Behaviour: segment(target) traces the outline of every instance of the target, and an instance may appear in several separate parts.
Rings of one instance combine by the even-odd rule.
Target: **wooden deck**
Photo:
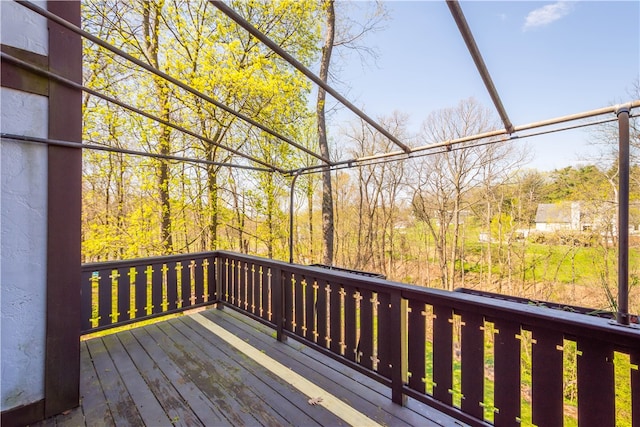
[[[393,404],[390,399],[390,390],[367,377],[293,340],[283,343],[276,341],[273,330],[229,309],[221,310],[211,309],[146,326],[81,342],[81,406],[69,413],[46,420],[39,425],[48,426],[86,426],[116,425],[121,426],[218,425],[273,426],[292,425],[299,426],[326,425],[453,426],[461,423],[412,399],[403,407]]]

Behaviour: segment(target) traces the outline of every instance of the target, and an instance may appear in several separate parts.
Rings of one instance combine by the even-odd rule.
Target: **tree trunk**
[[[209,215],[209,222],[208,226],[209,230],[209,250],[217,250],[218,235],[217,230],[218,232],[218,195],[217,172],[215,165],[207,165],[207,171]],[[209,150],[211,154],[207,157],[213,157],[213,150]]]
[[[331,172],[328,168],[322,171],[322,180],[323,184],[322,195],[322,223],[323,245],[323,263],[327,265],[333,265],[334,249],[334,231],[333,204],[331,176]],[[325,0],[326,14],[326,35],[324,44],[322,48],[322,52],[319,77],[325,82],[328,80],[328,74],[332,50],[334,42],[335,24],[334,0]],[[325,158],[329,158],[329,149],[326,130],[325,111],[326,91],[319,87],[316,108],[317,123],[318,127],[319,148],[321,155]]]
[[[171,213],[171,208],[169,192],[169,167],[167,161],[160,161],[158,167],[157,173],[158,179],[158,188],[161,207],[161,235],[162,249],[164,254],[171,254],[173,249]],[[162,125],[161,137],[159,143],[159,152],[163,155],[170,155],[170,128]],[[162,119],[169,120],[168,102],[165,95],[165,102],[163,110]],[[162,88],[159,92],[163,92]]]
[[[173,250],[173,245],[171,228],[171,210],[169,192],[169,167],[166,161],[159,160],[156,172],[158,187],[158,194],[161,206],[161,244],[163,254],[170,254]],[[159,27],[163,2],[157,2],[153,4],[153,14],[151,13],[152,3],[147,0],[143,2],[143,28],[145,40],[145,53],[150,64],[160,70],[158,55],[159,47]],[[156,97],[160,106],[160,117],[165,120],[170,121],[169,88],[166,82],[158,77],[154,77],[154,82]],[[163,155],[170,155],[170,139],[171,129],[165,125],[161,125],[161,130],[158,145],[159,153]]]

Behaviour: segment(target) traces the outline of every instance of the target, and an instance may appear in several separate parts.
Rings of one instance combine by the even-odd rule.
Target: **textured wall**
[[[2,411],[41,400],[44,396],[45,325],[46,313],[46,246],[47,224],[47,147],[42,145],[2,141],[0,148],[0,298],[1,366],[0,391]],[[43,137],[48,136],[48,98],[10,89],[2,88],[0,93],[1,111],[1,132]],[[47,21],[14,2],[0,1],[1,29],[1,43],[42,54],[47,54]],[[37,2],[42,7],[46,6],[44,2]]]

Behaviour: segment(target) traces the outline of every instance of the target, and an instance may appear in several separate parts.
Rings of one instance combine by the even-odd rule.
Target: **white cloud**
[[[564,17],[570,13],[572,8],[572,4],[565,1],[558,1],[558,2],[541,7],[530,12],[525,19],[523,30],[524,31],[538,27],[545,26]]]

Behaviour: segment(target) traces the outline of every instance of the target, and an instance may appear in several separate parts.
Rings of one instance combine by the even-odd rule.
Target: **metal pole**
[[[616,114],[618,118],[619,130],[619,166],[618,217],[618,302],[617,323],[628,326],[630,322],[628,310],[628,287],[629,237],[629,165],[630,161],[629,150],[629,106],[623,106],[617,109]]]
[[[284,170],[252,156],[243,153],[238,150],[226,146],[196,133],[174,123],[132,106],[112,97],[74,82],[51,72],[32,65],[26,62],[9,55],[4,52],[0,52],[0,56],[3,61],[6,60],[35,73],[49,78],[72,88],[78,89],[95,96],[115,105],[117,105],[130,111],[148,118],[156,122],[163,124],[193,137],[218,147],[271,169],[284,174]]]
[[[447,0],[447,4],[454,19],[465,42],[483,81],[498,112],[508,134],[512,134],[515,130],[510,120],[499,96],[488,70],[480,52],[460,6],[459,2],[455,0]]]
[[[52,13],[33,4],[29,1],[16,0],[17,3],[85,38],[148,71],[157,76],[162,78],[217,107],[281,140],[330,165],[329,160],[299,144],[287,137],[262,124],[242,113],[234,110],[230,107],[197,90],[185,83],[176,79],[118,48],[93,35],[64,19]]]
[[[300,175],[301,171],[300,169],[294,173],[290,188],[290,198],[289,221],[289,263],[293,263],[293,243],[294,221],[294,195],[295,183]]]
[[[299,71],[319,86],[350,110],[407,153],[412,150],[406,145],[349,101],[311,71],[267,36],[256,28],[233,9],[221,0],[208,0],[218,9],[273,51]]]

